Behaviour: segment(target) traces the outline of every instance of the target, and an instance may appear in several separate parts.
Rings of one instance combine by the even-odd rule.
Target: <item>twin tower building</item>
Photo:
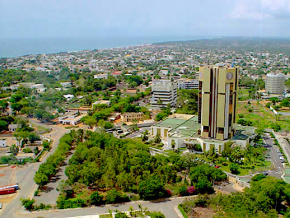
[[[198,121],[201,125],[201,138],[208,139],[226,140],[232,138],[234,133],[233,125],[236,121],[236,108],[239,68],[231,66],[205,66],[200,68],[199,83],[199,90],[200,90],[198,102],[199,111],[198,112]]]

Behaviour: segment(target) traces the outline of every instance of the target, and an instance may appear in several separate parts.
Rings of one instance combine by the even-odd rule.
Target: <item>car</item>
[[[216,165],[215,168],[220,168],[220,166],[218,165]]]
[[[266,172],[262,172],[263,175],[268,176],[268,173]]]

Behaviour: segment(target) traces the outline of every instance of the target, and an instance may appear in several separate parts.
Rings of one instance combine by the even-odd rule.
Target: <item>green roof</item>
[[[187,120],[184,120],[183,123],[182,123],[175,128],[170,131],[169,133],[172,134],[171,137],[191,137],[196,136],[198,131],[200,127],[200,125],[198,122],[198,117],[196,116],[194,116]]]
[[[187,120],[181,119],[172,118],[168,118],[163,121],[155,125],[155,126],[160,127],[170,128],[174,129],[186,121]]]

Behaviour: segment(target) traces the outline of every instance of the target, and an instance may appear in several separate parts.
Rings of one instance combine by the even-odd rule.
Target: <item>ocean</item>
[[[200,39],[206,37],[191,37],[164,36],[160,37],[101,37],[79,38],[34,38],[4,39],[0,39],[0,57],[14,57],[32,54],[48,54],[62,52],[66,52],[97,49],[112,48],[139,45],[149,44],[158,42],[175,41],[179,41]]]

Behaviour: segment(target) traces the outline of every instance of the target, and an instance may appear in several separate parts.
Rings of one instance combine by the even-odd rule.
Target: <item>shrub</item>
[[[186,192],[190,195],[194,194],[195,192],[196,191],[194,186],[189,186],[188,188],[187,186]]]
[[[60,194],[57,200],[57,207],[60,209],[72,208],[83,207],[85,206],[85,200],[78,198],[76,198],[66,199],[65,195],[61,194]]]
[[[160,213],[162,212],[156,211],[158,212],[154,211],[152,212],[145,212],[145,215],[149,216],[151,218],[165,218],[164,214]]]
[[[116,189],[111,189],[113,190],[108,191],[106,197],[106,202],[109,203],[118,203],[125,202],[129,201],[129,197],[125,194],[117,191]]]
[[[128,217],[125,213],[121,212],[118,211],[115,215],[115,218],[127,218]]]
[[[34,199],[28,199],[30,198],[26,199],[21,199],[22,204],[26,210],[32,211],[34,209],[34,205],[35,201]]]
[[[100,192],[95,191],[97,192],[93,192],[90,196],[90,200],[92,205],[99,205],[103,203],[103,196],[98,193]]]
[[[184,185],[180,187],[179,186],[178,192],[180,196],[185,196],[187,194],[187,190],[185,185]]]
[[[257,174],[250,179],[253,181],[259,181],[267,177],[263,174]]]

